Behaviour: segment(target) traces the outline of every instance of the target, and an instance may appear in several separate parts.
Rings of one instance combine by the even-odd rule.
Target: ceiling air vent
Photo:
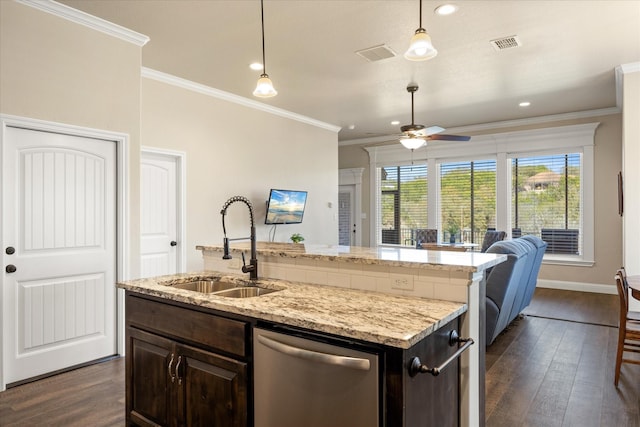
[[[514,36],[503,37],[503,38],[491,40],[490,43],[496,51],[500,51],[518,47],[522,46],[522,45],[518,37],[514,35]]]
[[[369,62],[373,62],[396,56],[396,53],[390,48],[383,44],[380,45],[364,49],[354,52],[365,59]]]

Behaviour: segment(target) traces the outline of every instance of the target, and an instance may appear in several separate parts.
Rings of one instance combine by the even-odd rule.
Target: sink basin
[[[224,291],[218,292],[217,291],[216,295],[225,297],[238,298],[242,298],[255,297],[275,292],[278,290],[251,286],[253,287],[238,287]]]
[[[236,287],[237,285],[233,283],[220,281],[216,280],[197,280],[188,282],[175,284],[171,286],[178,289],[194,291],[204,293],[210,293],[222,291],[232,289]]]

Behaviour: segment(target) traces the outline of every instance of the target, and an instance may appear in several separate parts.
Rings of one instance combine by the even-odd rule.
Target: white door
[[[355,188],[351,185],[339,185],[339,196],[338,200],[339,206],[339,245],[354,246],[355,244],[356,233],[355,210]]]
[[[177,162],[175,157],[152,153],[143,153],[141,164],[141,277],[150,277],[177,273],[178,244],[177,227],[178,218],[177,209]]]
[[[2,288],[4,383],[12,383],[108,356],[116,353],[116,185],[116,142],[13,127],[6,127],[2,146],[2,197],[3,209],[2,242],[3,275]]]

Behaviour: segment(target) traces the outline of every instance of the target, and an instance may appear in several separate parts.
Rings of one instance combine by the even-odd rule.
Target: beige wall
[[[640,275],[640,220],[640,184],[640,134],[640,63],[633,64],[635,71],[625,72],[623,79],[623,118],[623,152],[624,164],[623,168],[624,182],[624,265],[630,275]],[[630,310],[640,310],[640,301],[630,298]]]
[[[200,269],[203,265],[202,254],[194,249],[196,245],[221,244],[223,236],[220,211],[225,201],[231,196],[242,195],[250,199],[254,207],[258,240],[267,241],[270,226],[264,225],[265,205],[270,188],[302,190],[309,191],[303,224],[277,226],[275,241],[285,242],[293,232],[303,234],[306,243],[337,244],[337,227],[338,150],[337,133],[314,126],[147,78],[142,79],[142,140],[144,146],[187,152],[187,242],[187,270]],[[228,237],[244,237],[249,235],[249,217],[245,205],[236,203],[230,207],[226,219]]]
[[[0,5],[0,113],[127,134],[129,138],[130,182],[130,202],[127,209],[130,220],[131,242],[128,250],[131,275],[136,276],[138,268],[139,238],[138,177],[140,134],[139,124],[141,47],[90,29],[86,27],[15,2],[1,0]]]
[[[488,134],[593,122],[601,122],[600,126],[596,129],[594,153],[594,204],[595,238],[595,266],[586,267],[551,265],[543,265],[539,278],[551,281],[588,283],[614,286],[612,276],[622,263],[622,223],[617,211],[617,174],[621,169],[622,147],[622,131],[621,114],[611,115],[574,120],[556,121],[542,124],[496,129],[475,133],[475,135]],[[363,222],[363,246],[370,245],[368,230],[373,221],[370,214],[369,161],[368,154],[362,147],[351,145],[339,147],[339,168],[365,167],[362,184],[363,199],[361,204],[368,219]]]

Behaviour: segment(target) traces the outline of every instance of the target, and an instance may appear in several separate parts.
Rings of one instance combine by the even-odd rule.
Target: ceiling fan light
[[[404,56],[406,59],[414,61],[419,61],[431,59],[437,55],[437,51],[434,47],[428,34],[424,28],[418,28],[411,40],[410,45]]]
[[[405,148],[413,150],[421,147],[425,145],[426,141],[420,138],[404,137],[399,140],[399,141]]]
[[[256,88],[253,93],[254,96],[259,97],[266,98],[275,96],[277,93],[268,75],[263,73],[258,80]]]

